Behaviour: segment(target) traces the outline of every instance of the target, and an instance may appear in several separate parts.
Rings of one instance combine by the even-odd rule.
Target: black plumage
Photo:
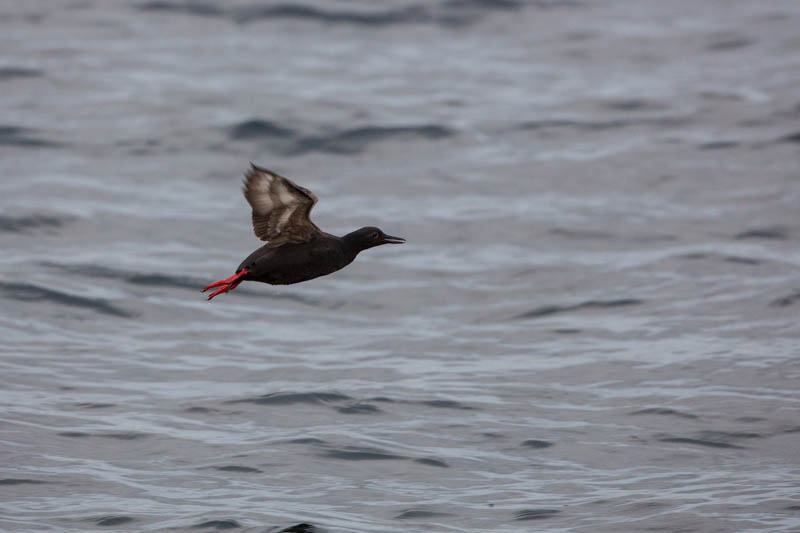
[[[235,288],[243,281],[258,281],[276,285],[297,283],[332,273],[343,268],[352,262],[361,251],[384,244],[398,244],[406,241],[401,238],[387,235],[375,227],[364,227],[340,238],[322,231],[310,220],[310,212],[318,199],[312,192],[275,173],[251,164],[251,168],[245,173],[244,194],[252,209],[252,220],[255,234],[268,243],[256,250],[242,262],[232,276],[209,285],[202,290],[220,287],[209,295],[209,299]]]

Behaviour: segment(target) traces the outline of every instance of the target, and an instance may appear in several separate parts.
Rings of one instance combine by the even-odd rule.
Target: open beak
[[[384,235],[383,242],[384,244],[388,243],[389,244],[401,244],[406,242],[407,241],[403,238],[388,235]]]

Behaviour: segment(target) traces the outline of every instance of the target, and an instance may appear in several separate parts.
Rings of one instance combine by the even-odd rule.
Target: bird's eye
[[[373,239],[377,239],[379,236],[378,232],[372,232],[370,235],[371,238]]]

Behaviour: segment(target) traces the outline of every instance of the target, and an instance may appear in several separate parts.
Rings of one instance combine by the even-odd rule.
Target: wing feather
[[[290,180],[266,169],[251,164],[251,168],[246,171],[243,190],[245,197],[252,208],[252,221],[255,234],[262,240],[268,241],[268,247],[277,247],[287,243],[299,243],[311,241],[322,232],[310,219],[310,212],[318,198],[309,190],[299,186]]]

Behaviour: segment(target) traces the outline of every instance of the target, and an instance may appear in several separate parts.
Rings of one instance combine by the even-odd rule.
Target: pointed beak
[[[388,243],[389,244],[401,244],[406,242],[407,241],[403,238],[388,235],[384,235],[383,242],[384,244]]]

